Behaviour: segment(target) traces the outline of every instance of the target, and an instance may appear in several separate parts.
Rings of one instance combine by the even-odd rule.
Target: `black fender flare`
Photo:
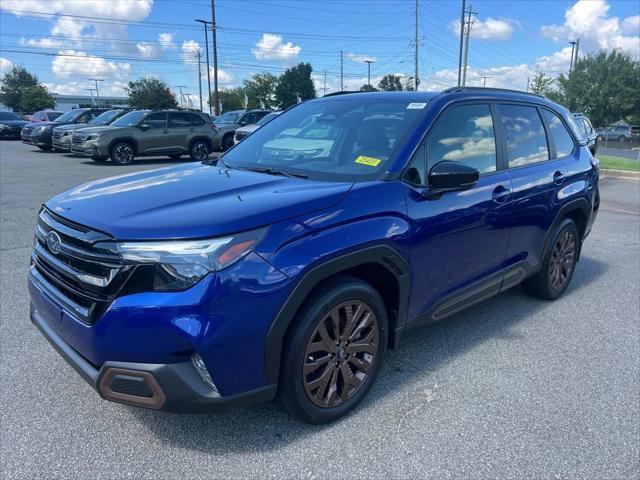
[[[116,138],[112,140],[109,142],[107,150],[109,155],[111,155],[111,151],[114,145],[118,143],[124,142],[129,143],[133,146],[135,151],[135,155],[139,155],[140,154],[139,150],[138,143],[135,138],[131,137],[123,137],[121,138]]]
[[[566,218],[568,213],[575,210],[580,210],[585,216],[586,221],[585,226],[587,225],[592,210],[590,202],[585,197],[579,197],[581,198],[574,199],[562,206],[558,212],[551,226],[546,233],[542,254],[540,258],[543,260],[552,246],[551,243],[554,234],[558,226],[563,219]],[[579,260],[581,251],[581,241],[578,247],[578,253],[577,260]]]
[[[406,319],[406,308],[409,292],[409,268],[405,258],[387,244],[368,247],[333,258],[312,268],[303,275],[273,321],[267,336],[265,350],[265,370],[268,384],[278,384],[283,343],[287,329],[294,319],[295,315],[313,289],[322,281],[334,275],[361,265],[372,263],[377,263],[390,272],[398,281],[399,292],[398,305],[394,306],[397,310],[397,320],[395,335],[391,332],[394,344],[398,343],[400,331],[404,328]]]
[[[191,139],[188,145],[188,152],[192,151],[191,150],[192,145],[197,141],[204,141],[209,146],[210,152],[211,150],[212,152],[214,143],[211,139],[204,135],[200,135]]]

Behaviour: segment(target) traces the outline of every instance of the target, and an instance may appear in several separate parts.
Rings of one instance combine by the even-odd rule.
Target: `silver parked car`
[[[236,144],[245,138],[250,134],[265,124],[272,120],[282,112],[277,110],[276,112],[272,112],[261,118],[257,123],[245,126],[237,129],[234,136],[234,143]]]

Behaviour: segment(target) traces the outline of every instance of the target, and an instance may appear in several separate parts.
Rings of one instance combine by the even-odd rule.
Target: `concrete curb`
[[[605,169],[601,169],[601,176],[608,176],[621,178],[640,179],[640,171],[627,171],[623,170]]]

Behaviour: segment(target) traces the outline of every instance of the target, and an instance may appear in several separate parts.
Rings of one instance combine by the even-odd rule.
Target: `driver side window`
[[[429,133],[427,141],[427,169],[431,168],[436,164],[444,160],[460,162],[476,168],[481,174],[496,171],[497,167],[496,146],[493,122],[490,106],[486,103],[476,105],[463,105],[450,108],[443,115],[439,117]]]

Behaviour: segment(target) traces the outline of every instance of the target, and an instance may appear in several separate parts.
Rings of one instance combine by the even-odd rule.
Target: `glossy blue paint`
[[[545,238],[563,206],[576,199],[586,199],[593,208],[597,194],[597,171],[587,147],[577,145],[572,156],[507,171],[499,157],[499,171],[481,176],[477,184],[469,190],[446,192],[437,198],[425,199],[425,190],[402,182],[400,174],[440,113],[451,104],[464,101],[498,102],[514,101],[552,108],[571,126],[570,113],[547,100],[523,94],[487,90],[439,94],[417,92],[362,94],[396,98],[399,94],[409,101],[428,103],[412,132],[405,139],[380,180],[356,183],[328,182],[275,176],[193,163],[96,181],[67,191],[45,204],[62,217],[106,233],[118,240],[205,238],[269,226],[267,234],[254,251],[229,268],[209,275],[187,291],[137,293],[116,298],[96,324],[88,325],[70,315],[30,282],[32,304],[67,343],[97,367],[108,361],[151,363],[185,363],[193,352],[200,353],[223,397],[266,386],[265,362],[266,340],[272,324],[305,273],[329,260],[376,244],[392,247],[409,265],[409,294],[400,301],[407,304],[406,316],[397,320],[401,326],[418,318],[441,300],[489,276],[502,274],[509,266],[525,260],[533,269],[540,261]],[[493,194],[502,190],[512,192],[497,203]],[[557,171],[562,175],[562,182],[553,181]],[[595,214],[586,220],[590,226]]]

